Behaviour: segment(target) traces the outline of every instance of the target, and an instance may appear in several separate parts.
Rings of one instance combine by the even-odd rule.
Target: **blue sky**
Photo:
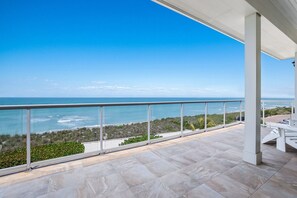
[[[91,0],[86,1],[78,0],[54,0],[50,1],[30,0],[25,1],[9,0],[1,0],[0,5],[0,97],[149,97],[244,97],[244,45],[217,32],[148,0],[105,1]],[[262,54],[262,97],[294,97],[294,69],[291,64],[292,60],[279,61]]]

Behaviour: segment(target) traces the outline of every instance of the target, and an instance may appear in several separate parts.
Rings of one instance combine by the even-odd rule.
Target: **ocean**
[[[31,113],[31,129],[32,133],[41,133],[47,131],[53,131],[86,127],[93,127],[99,125],[99,111],[98,107],[89,107],[87,108],[68,108],[46,109],[34,109]],[[130,102],[148,102],[171,101],[185,101],[218,100],[228,100],[241,99],[239,98],[0,98],[0,105],[13,105],[36,104],[62,104],[85,103],[107,103]],[[147,105],[143,106],[122,106],[104,107],[104,125],[114,125],[134,123],[147,121]],[[0,134],[16,135],[17,134],[24,134],[26,126],[26,115],[24,110],[2,110],[0,113]],[[180,104],[171,104],[169,105],[152,105],[152,120],[180,116]],[[204,104],[184,104],[184,116],[190,116],[204,114]],[[223,103],[210,103],[208,106],[208,114],[223,114]],[[233,102],[226,105],[226,112],[239,112],[240,107],[239,102]],[[281,103],[277,102],[271,102],[264,108],[270,108],[278,106],[290,106],[292,101],[286,98],[286,101]]]

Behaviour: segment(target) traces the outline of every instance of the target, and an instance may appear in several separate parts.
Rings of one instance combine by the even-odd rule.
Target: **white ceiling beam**
[[[275,7],[275,3],[274,5],[271,0],[245,0],[252,6],[260,13],[272,23],[285,34],[293,41],[297,44],[297,31],[293,23],[292,25],[280,11],[279,8]]]

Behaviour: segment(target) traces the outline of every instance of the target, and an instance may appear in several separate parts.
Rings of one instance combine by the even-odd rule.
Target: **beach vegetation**
[[[125,140],[121,143],[118,145],[121,146],[129,144],[141,142],[149,140],[148,139],[148,135],[142,135],[140,136],[132,137]],[[150,139],[153,139],[162,138],[162,136],[156,135],[150,135]]]
[[[291,114],[291,108],[289,107],[278,107],[270,109],[265,109],[265,117],[267,117],[277,115],[282,115]],[[262,112],[261,110],[261,114],[262,116]]]
[[[76,154],[83,153],[85,148],[83,144],[76,142],[65,142],[61,143],[54,143],[52,144],[35,146],[31,148],[31,162],[35,162],[40,161],[66,156]],[[6,168],[24,164],[26,164],[26,149],[27,148],[24,147],[4,152],[0,152],[0,168]]]
[[[196,121],[197,122],[192,122],[188,125],[185,126],[185,129],[189,129],[193,131],[200,129],[204,129],[205,127],[205,118],[203,117],[198,117]],[[211,118],[207,118],[207,127],[210,128],[216,126],[216,125],[215,121]]]

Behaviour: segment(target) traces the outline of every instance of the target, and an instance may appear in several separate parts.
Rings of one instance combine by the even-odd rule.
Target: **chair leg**
[[[285,137],[285,133],[283,129],[279,129],[280,135],[279,139],[278,137],[277,140],[276,145],[277,149],[281,151],[286,152],[286,144]]]
[[[279,137],[280,137],[278,129],[273,129],[272,131],[263,138],[261,143],[266,143],[271,141]]]

